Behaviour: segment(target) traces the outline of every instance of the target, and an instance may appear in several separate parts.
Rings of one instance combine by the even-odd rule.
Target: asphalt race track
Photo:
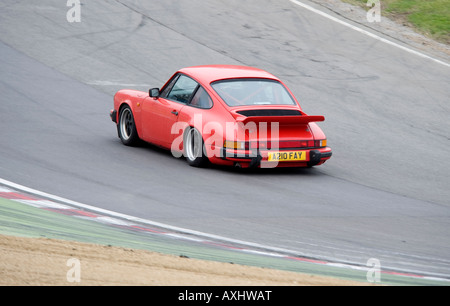
[[[82,1],[80,22],[69,23],[66,18],[67,8],[65,1],[49,0],[35,2],[3,0],[0,6],[0,178],[86,204],[175,226],[277,248],[288,249],[301,255],[363,265],[371,258],[379,258],[382,268],[450,278],[450,133],[450,67],[391,46],[304,9],[288,0],[136,1],[126,0]],[[160,87],[178,68],[203,64],[236,64],[254,66],[267,70],[284,80],[299,100],[305,112],[311,115],[325,115],[326,121],[320,124],[333,150],[333,158],[322,166],[311,169],[271,169],[243,172],[215,167],[200,169],[189,167],[183,159],[176,159],[170,153],[151,146],[132,148],[123,146],[109,117],[113,93],[122,88],[147,90],[151,87]],[[320,9],[314,2],[302,1]]]

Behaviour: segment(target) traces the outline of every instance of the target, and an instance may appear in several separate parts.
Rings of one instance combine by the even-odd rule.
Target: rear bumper
[[[327,147],[322,148],[300,149],[287,151],[283,150],[247,151],[243,150],[239,151],[222,148],[220,158],[224,161],[231,162],[242,167],[264,167],[268,168],[277,167],[310,167],[322,164],[332,157],[332,153],[331,148]],[[268,158],[268,154],[275,151],[280,153],[289,152],[302,152],[306,155],[303,160],[291,160],[269,161]]]

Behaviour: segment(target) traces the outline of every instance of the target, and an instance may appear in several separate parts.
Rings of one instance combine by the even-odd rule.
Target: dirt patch
[[[60,286],[73,285],[98,286],[132,285],[141,286],[145,285],[180,286],[253,286],[279,285],[288,286],[341,286],[368,285],[363,283],[278,270],[186,258],[140,250],[42,238],[28,238],[0,235],[0,285]],[[77,264],[69,260],[73,258],[79,261],[79,275],[75,271]],[[76,280],[78,275],[80,282],[71,282],[68,280]]]

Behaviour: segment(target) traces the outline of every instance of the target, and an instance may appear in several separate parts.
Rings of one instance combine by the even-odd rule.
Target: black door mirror
[[[150,89],[149,90],[149,96],[151,97],[158,98],[160,94],[159,88],[152,88]]]

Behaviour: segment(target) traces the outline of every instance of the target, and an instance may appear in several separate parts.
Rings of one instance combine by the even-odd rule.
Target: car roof
[[[265,78],[279,81],[279,79],[266,71],[256,68],[246,66],[230,65],[204,65],[202,66],[194,66],[181,69],[179,72],[186,74],[194,78],[198,81],[204,84],[209,84],[212,82],[220,80],[238,78]]]

